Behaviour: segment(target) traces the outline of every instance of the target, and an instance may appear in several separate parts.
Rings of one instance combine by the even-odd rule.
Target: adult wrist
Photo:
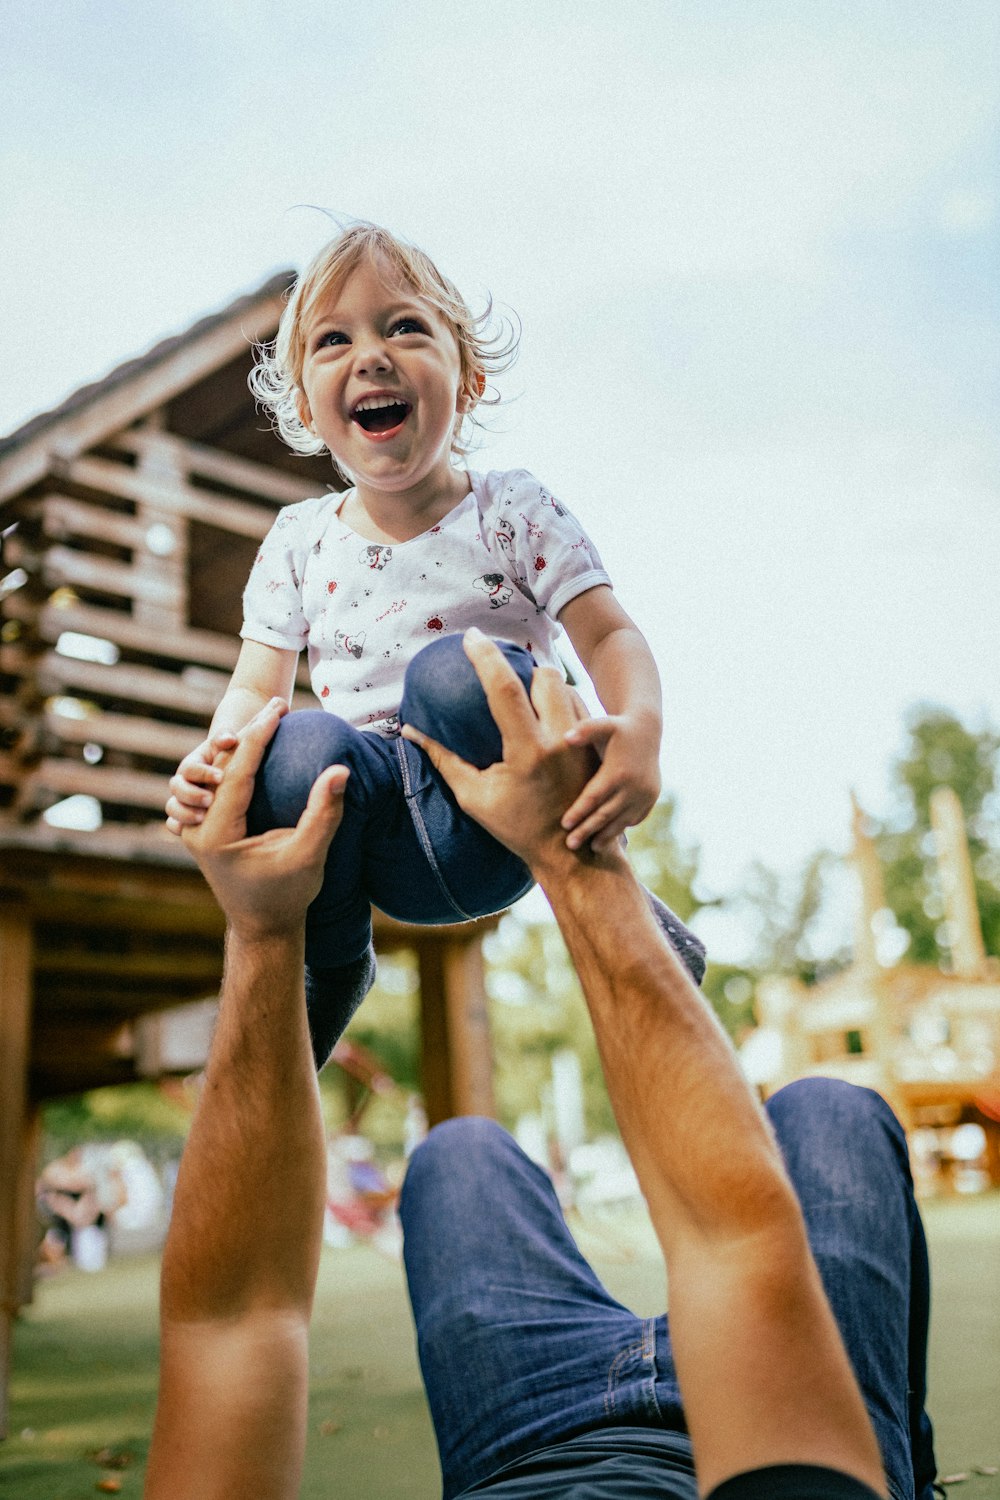
[[[270,921],[264,918],[242,918],[234,919],[230,917],[227,921],[226,943],[228,948],[251,953],[297,954],[304,951],[304,918],[292,923]]]
[[[618,841],[610,849],[597,853],[588,844],[576,851],[569,850],[565,843],[565,836],[562,832],[559,837],[540,850],[527,862],[536,881],[547,895],[552,896],[564,889],[589,883],[600,873],[629,872],[631,868]]]

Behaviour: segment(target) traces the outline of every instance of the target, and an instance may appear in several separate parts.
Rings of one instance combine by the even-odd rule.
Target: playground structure
[[[986,1171],[993,1183],[1000,1184],[1000,960],[985,954],[961,805],[953,789],[942,785],[932,795],[931,811],[938,868],[950,939],[950,970],[886,959],[876,939],[888,913],[880,863],[861,808],[854,799],[852,860],[859,888],[853,963],[840,973],[809,987],[791,978],[773,976],[759,982],[756,997],[759,1026],[745,1054],[766,1094],[802,1076],[823,1074],[875,1089],[888,1101],[910,1132],[945,1129],[971,1123],[981,1126],[986,1139]]]
[[[258,414],[247,387],[254,342],[273,338],[292,273],[285,272],[0,440],[0,1298],[0,1436],[4,1423],[11,1323],[19,1306],[30,1299],[40,1107],[46,1100],[96,1087],[191,1070],[202,1062],[222,963],[223,919],[189,854],[163,825],[166,784],[180,758],[201,738],[237,659],[242,589],[259,544],[281,506],[336,487],[330,459],[293,455]],[[376,947],[414,949],[418,960],[423,1095],[430,1123],[460,1113],[494,1114],[491,1051],[480,940],[491,922],[436,929],[407,927],[375,913]],[[295,708],[312,703],[304,670],[298,679]]]

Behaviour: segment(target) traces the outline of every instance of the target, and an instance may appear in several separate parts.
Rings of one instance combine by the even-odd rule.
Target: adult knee
[[[854,1131],[872,1124],[899,1127],[895,1115],[884,1099],[872,1089],[834,1078],[820,1077],[807,1077],[788,1084],[779,1090],[768,1100],[767,1109],[774,1125],[820,1120],[835,1135]]]
[[[405,1217],[407,1206],[426,1194],[430,1201],[440,1204],[462,1182],[481,1184],[487,1163],[505,1149],[512,1137],[495,1121],[484,1117],[463,1116],[447,1120],[435,1126],[413,1152],[408,1165],[402,1191],[400,1208]]]
[[[411,724],[480,768],[501,759],[502,741],[475,670],[465,653],[460,635],[452,634],[432,642],[418,653],[407,669],[400,712],[402,722]],[[497,641],[497,645],[528,691],[535,662],[526,650],[509,642]]]
[[[904,1131],[889,1105],[873,1090],[837,1079],[817,1077],[798,1080],[777,1091],[767,1102],[767,1110],[789,1168],[793,1171],[804,1168],[823,1177],[832,1191],[838,1184],[846,1191],[860,1184],[868,1173],[876,1173],[882,1163],[908,1174],[908,1157]]]

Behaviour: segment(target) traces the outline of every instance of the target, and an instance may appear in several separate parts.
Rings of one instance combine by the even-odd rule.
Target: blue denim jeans
[[[307,915],[306,962],[312,969],[327,969],[352,962],[366,952],[372,937],[370,903],[400,921],[441,926],[504,910],[533,885],[527,867],[460,810],[451,792],[423,752],[405,739],[386,740],[321,710],[303,710],[283,717],[261,766],[247,818],[250,833],[294,825],[303,811],[314,779],[331,763],[349,766],[343,820],[329,851],[323,887]],[[501,758],[501,741],[482,688],[457,634],[433,641],[412,660],[406,674],[399,717],[481,767]],[[526,651],[508,642],[497,643],[527,689],[535,663]]]
[[[666,1317],[640,1319],[610,1296],[579,1252],[566,1226],[549,1179],[494,1121],[462,1117],[437,1126],[413,1155],[401,1197],[405,1261],[421,1366],[438,1443],[446,1500],[529,1454],[598,1427],[635,1425],[684,1432],[685,1426]],[[924,1409],[929,1276],[925,1239],[913,1195],[903,1132],[888,1106],[873,1092],[834,1080],[808,1079],[787,1086],[766,1106],[805,1214],[810,1243],[879,1439],[893,1500],[931,1500],[935,1468],[930,1424]]]

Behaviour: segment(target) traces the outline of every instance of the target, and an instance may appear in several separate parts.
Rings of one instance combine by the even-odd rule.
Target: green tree
[[[1000,797],[996,786],[1000,737],[992,728],[971,729],[946,708],[918,704],[907,717],[907,741],[892,773],[896,803],[892,814],[877,830],[877,842],[884,868],[887,903],[911,938],[908,958],[915,963],[936,964],[948,956],[947,929],[943,924],[945,909],[935,860],[929,801],[936,786],[949,785],[957,794],[965,815],[978,904],[987,952],[1000,953]]]

